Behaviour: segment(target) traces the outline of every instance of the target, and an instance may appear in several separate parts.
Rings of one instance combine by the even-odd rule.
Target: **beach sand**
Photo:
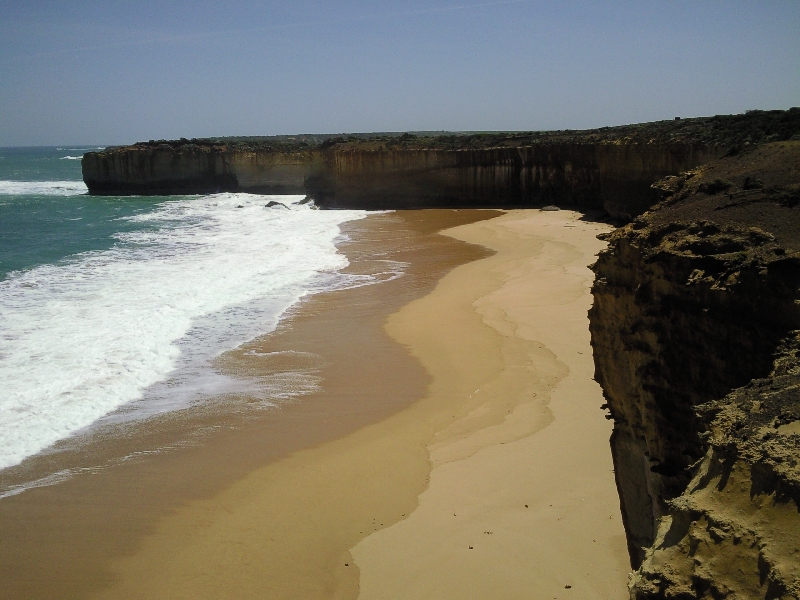
[[[136,554],[164,520],[192,502],[212,498],[254,470],[309,447],[333,440],[403,409],[423,395],[430,378],[420,364],[384,332],[386,318],[407,303],[430,292],[443,275],[456,266],[487,256],[491,251],[437,234],[442,228],[492,218],[500,212],[433,210],[374,214],[341,226],[346,238],[338,246],[351,262],[346,272],[373,275],[383,280],[401,264],[404,275],[381,283],[308,296],[290,310],[274,333],[258,338],[221,357],[217,367],[236,376],[253,376],[268,383],[317,382],[317,389],[297,398],[280,401],[277,408],[265,407],[259,398],[238,395],[214,398],[190,409],[169,413],[144,421],[97,428],[62,442],[14,467],[0,471],[0,491],[26,484],[27,491],[0,499],[0,598],[7,599],[54,598],[88,598],[116,583],[115,562]]]
[[[225,425],[196,445],[0,501],[0,561],[8,597],[185,598],[625,598],[627,557],[608,445],[611,424],[603,418],[602,395],[594,380],[587,319],[592,274],[587,267],[604,244],[594,236],[610,228],[570,212],[523,211],[503,213],[484,211],[409,211],[373,216],[353,226],[354,243],[346,249],[355,271],[378,272],[374,259],[407,261],[407,275],[389,283],[316,296],[301,304],[274,334],[251,342],[220,360],[221,369],[244,373],[281,369],[306,369],[320,379],[320,391],[265,414],[241,421],[214,413],[181,425],[185,428]],[[288,350],[290,366],[257,362],[258,355]],[[454,224],[445,237],[434,233]]]
[[[164,520],[136,554],[114,565],[120,581],[101,597],[236,598],[536,598],[624,598],[627,560],[607,442],[610,429],[601,412],[602,394],[591,378],[593,370],[587,323],[591,274],[587,266],[603,244],[594,238],[606,226],[578,221],[576,213],[521,211],[447,232],[453,237],[496,250],[496,255],[458,267],[443,278],[433,293],[411,303],[390,317],[385,329],[417,358],[432,378],[424,397],[403,410],[340,439],[308,449],[252,472],[212,499],[193,503]]]
[[[587,266],[604,244],[594,237],[608,227],[579,221],[575,213],[518,211],[493,220],[449,230],[447,235],[496,250],[495,256],[460,267],[445,278],[434,293],[407,306],[391,317],[387,328],[393,337],[408,346],[434,378],[427,398],[413,409],[428,402],[439,425],[427,443],[432,468],[429,485],[419,498],[419,507],[404,520],[362,540],[352,552],[361,572],[359,598],[559,598],[604,599],[625,597],[628,563],[608,444],[611,425],[601,417],[602,392],[594,380],[587,316],[592,275]],[[452,406],[451,420],[436,413]]]

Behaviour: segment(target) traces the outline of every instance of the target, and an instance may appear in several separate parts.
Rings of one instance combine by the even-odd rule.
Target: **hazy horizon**
[[[745,2],[657,3],[542,2],[519,0],[492,2],[232,2],[223,7],[211,1],[115,4],[81,1],[71,2],[1,2],[0,49],[0,146],[91,146],[177,138],[422,131],[515,131],[584,129],[671,119],[789,108],[800,105],[800,2],[786,1],[754,6]]]

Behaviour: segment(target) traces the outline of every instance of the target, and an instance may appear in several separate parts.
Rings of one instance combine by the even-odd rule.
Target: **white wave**
[[[68,480],[75,476],[82,474],[98,474],[104,471],[109,467],[133,461],[145,456],[156,454],[160,454],[174,449],[174,446],[167,446],[154,450],[149,450],[139,451],[117,458],[108,461],[105,465],[89,467],[82,467],[68,468],[60,470],[40,478],[9,486],[4,489],[0,489],[0,500],[20,494],[28,490],[55,485]]]
[[[0,180],[0,195],[41,195],[70,196],[88,193],[88,189],[83,181],[18,181]]]
[[[279,316],[306,292],[355,283],[337,272],[348,264],[334,246],[342,222],[363,217],[362,211],[316,211],[298,204],[281,211],[263,208],[271,198],[288,203],[295,198],[234,194],[217,195],[168,201],[152,212],[129,218],[151,227],[118,235],[118,242],[108,251],[86,253],[63,265],[46,265],[14,274],[0,282],[0,377],[4,384],[0,402],[0,468],[10,466],[89,425],[123,405],[138,406],[145,415],[186,406],[206,394],[219,392],[220,376],[209,368],[210,358],[276,326]],[[311,376],[282,383],[304,394],[316,384]],[[267,400],[276,382],[265,382]]]
[[[61,470],[41,478],[27,482],[22,484],[14,485],[0,492],[0,499],[11,497],[32,489],[54,485],[65,481],[82,472],[99,472],[101,469],[83,468],[67,469]]]
[[[61,156],[61,160],[81,160],[82,158],[82,156],[68,156],[70,155],[62,157]]]

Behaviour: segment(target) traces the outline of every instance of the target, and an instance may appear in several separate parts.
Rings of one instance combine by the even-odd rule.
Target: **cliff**
[[[217,140],[154,141],[85,154],[82,162],[84,179],[92,194],[174,194],[231,191],[262,193],[304,193],[314,198],[320,206],[348,208],[478,207],[527,206],[555,203],[585,208],[602,208],[617,219],[630,220],[657,202],[657,191],[650,188],[653,181],[694,167],[764,140],[789,138],[800,133],[800,108],[787,111],[752,111],[748,114],[668,121],[581,131],[456,134],[366,134],[346,136],[287,136],[268,138],[225,138]]]
[[[462,149],[388,149],[336,148],[329,151],[324,158],[325,169],[310,183],[309,192],[323,206],[357,208],[405,208],[439,206],[513,207],[555,203],[586,208],[603,208],[622,219],[639,214],[656,201],[657,196],[649,184],[665,175],[706,162],[722,154],[721,148],[687,144],[644,145],[548,143],[532,146]]]
[[[82,159],[83,178],[92,194],[123,195],[156,195],[210,193],[221,191],[242,191],[271,194],[304,194],[307,174],[319,158],[318,154],[303,148],[242,148],[221,143],[190,143],[165,142],[110,148],[103,151],[85,153]]]
[[[609,236],[609,249],[598,258],[590,323],[598,381],[603,388],[614,427],[610,445],[634,574],[631,584],[631,598],[800,598],[800,391],[799,341],[800,309],[800,141],[766,144],[655,184],[663,200],[651,210]]]

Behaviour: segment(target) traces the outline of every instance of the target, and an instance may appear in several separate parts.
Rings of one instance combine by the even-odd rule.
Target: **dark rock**
[[[800,544],[800,467],[800,332],[793,332],[781,343],[769,378],[753,381],[723,398],[698,406],[697,413],[707,429],[702,436],[709,445],[705,456],[693,470],[694,476],[683,494],[668,503],[669,513],[660,521],[654,544],[646,551],[643,563],[633,576],[631,588],[636,599],[681,597],[685,590],[693,590],[690,598],[713,597],[766,598],[800,597],[800,561],[796,555]]]
[[[734,185],[729,181],[718,178],[713,181],[708,183],[699,184],[697,191],[701,193],[711,194],[712,195],[727,190]]]
[[[800,187],[800,142],[778,142],[753,148],[654,185],[663,192],[663,201],[632,223],[608,235],[609,247],[596,261],[590,324],[597,380],[602,386],[614,424],[611,445],[622,512],[633,567],[632,598],[765,598],[798,597],[800,586],[800,516],[798,512],[800,437],[793,433],[800,416],[800,343],[795,332],[800,329],[800,215],[784,200]]]
[[[757,178],[746,176],[742,186],[744,190],[761,189],[763,188],[763,182]]]
[[[667,121],[580,131],[449,134],[351,134],[347,136],[286,136],[167,141],[161,140],[85,153],[82,163],[84,180],[92,194],[168,194],[231,191],[290,194],[305,193],[328,208],[515,207],[549,203],[604,210],[617,220],[630,221],[661,199],[659,191],[650,187],[655,180],[685,171],[729,153],[748,153],[767,140],[787,140],[800,132],[800,109],[784,111],[758,111],[745,114]]]

